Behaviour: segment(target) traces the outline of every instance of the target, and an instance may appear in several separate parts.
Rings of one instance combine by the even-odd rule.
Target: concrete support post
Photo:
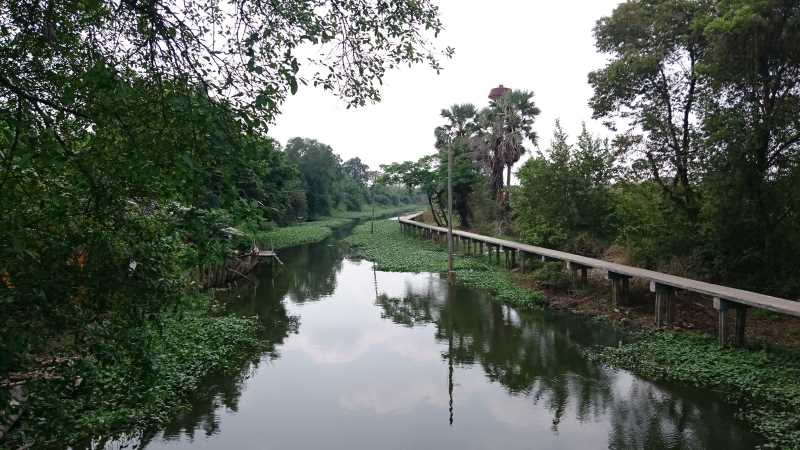
[[[655,293],[655,323],[658,328],[672,323],[674,312],[674,293],[675,289],[673,287],[660,284],[655,282],[650,282],[650,290]]]
[[[496,246],[495,248],[496,254],[496,264],[499,265],[500,265],[500,254],[502,249],[500,246]]]
[[[588,286],[588,267],[570,261],[566,261],[566,268],[570,271],[573,288],[584,287]]]
[[[745,335],[746,315],[748,308],[746,305],[737,304],[735,320],[735,326],[734,343],[736,346],[740,346],[744,344],[745,340]]]
[[[613,307],[625,305],[628,303],[629,291],[629,284],[630,276],[625,275],[609,271],[607,277],[611,283],[611,299]]]
[[[718,331],[719,345],[723,346],[727,345],[729,339],[728,330],[728,310],[734,309],[736,313],[735,317],[733,343],[737,346],[743,345],[745,341],[745,333],[747,306],[733,302],[720,298],[713,298],[713,307],[718,311]]]
[[[727,313],[731,306],[731,302],[721,298],[715,297],[713,300],[713,306],[718,312],[718,337],[719,345],[723,347],[727,344],[728,338],[727,327],[728,329],[728,320]]]

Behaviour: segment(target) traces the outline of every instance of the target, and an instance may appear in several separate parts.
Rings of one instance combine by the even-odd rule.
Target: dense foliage
[[[554,131],[553,140],[548,151],[537,155],[527,161],[518,172],[521,185],[512,197],[512,204],[516,213],[518,230],[525,240],[549,247],[565,247],[575,244],[588,244],[586,235],[596,239],[608,239],[615,224],[613,217],[613,204],[610,194],[610,188],[615,172],[614,164],[615,158],[607,142],[592,137],[584,127],[575,145],[570,144],[566,133],[557,121]]]
[[[27,387],[30,393],[23,419],[9,439],[10,448],[26,443],[42,447],[61,447],[66,442],[79,442],[133,428],[141,429],[167,423],[208,374],[222,373],[235,374],[242,364],[259,352],[273,351],[268,341],[261,339],[262,331],[254,319],[228,316],[216,316],[205,311],[209,304],[208,298],[193,298],[193,309],[185,308],[181,314],[163,317],[156,327],[151,321],[140,342],[146,351],[146,360],[109,338],[97,353],[73,359],[53,369],[57,377],[32,380]],[[270,332],[288,334],[288,328]],[[106,360],[113,355],[114,364]]]
[[[573,146],[557,123],[551,147],[528,160],[518,174],[522,186],[512,196],[517,231],[529,242],[599,256],[615,244],[622,248],[615,255],[629,255],[633,263],[789,297],[800,293],[800,279],[791,268],[800,263],[800,182],[800,45],[800,6],[790,1],[681,1],[644,0],[624,2],[611,15],[598,21],[595,30],[597,49],[610,55],[608,65],[588,75],[594,94],[590,101],[595,118],[603,119],[618,135],[610,142],[591,137],[584,128]]]
[[[610,56],[609,64],[588,76],[595,93],[590,102],[595,118],[604,118],[611,126],[630,125],[617,139],[624,156],[636,170],[636,176],[621,180],[622,191],[631,186],[636,192],[625,196],[625,208],[630,208],[632,199],[646,193],[629,182],[653,184],[660,189],[665,200],[639,206],[646,221],[663,220],[647,226],[672,230],[661,237],[672,252],[649,255],[662,264],[675,256],[685,259],[691,272],[740,286],[791,296],[800,292],[800,279],[791,268],[800,263],[800,169],[800,4],[790,0],[758,0],[680,1],[645,0],[624,2],[611,15],[598,21],[595,32],[598,49]],[[636,236],[629,226],[625,234],[634,241],[646,241],[653,237]]]
[[[429,42],[442,29],[437,8],[427,0],[407,2],[321,0],[312,2],[247,0],[231,3],[217,1],[19,1],[0,2],[0,199],[0,309],[0,385],[10,377],[35,378],[36,356],[66,355],[93,358],[104,372],[120,364],[110,347],[147,371],[153,356],[150,335],[164,332],[159,323],[180,310],[189,290],[189,274],[197,265],[220,263],[251,245],[258,232],[344,209],[357,211],[370,200],[387,206],[409,201],[413,196],[389,185],[371,188],[373,177],[359,160],[343,162],[323,144],[313,144],[325,151],[307,153],[291,142],[285,151],[265,133],[284,99],[306,83],[333,91],[354,107],[379,98],[378,87],[387,70],[402,64],[428,63],[438,71],[441,54]],[[312,185],[308,169],[331,175],[333,185]],[[5,410],[8,389],[0,388],[0,410]],[[308,50],[318,50],[327,57],[301,58]],[[229,350],[219,345],[217,358]]]

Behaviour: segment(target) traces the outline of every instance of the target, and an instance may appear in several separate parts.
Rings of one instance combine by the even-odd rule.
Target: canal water
[[[612,329],[582,317],[562,313],[520,311],[494,301],[483,291],[461,287],[450,288],[439,274],[387,273],[374,270],[372,263],[349,258],[344,247],[335,240],[281,252],[285,267],[265,268],[255,275],[256,283],[238,289],[225,300],[230,309],[242,315],[256,315],[269,331],[270,349],[236,375],[209,379],[189,409],[164,428],[138,437],[132,447],[157,449],[625,449],[750,449],[760,443],[718,397],[697,389],[652,382],[625,372],[604,367],[586,357],[586,350],[596,345],[616,345],[622,337]]]

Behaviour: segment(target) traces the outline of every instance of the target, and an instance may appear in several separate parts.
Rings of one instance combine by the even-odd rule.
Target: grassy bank
[[[380,270],[389,271],[418,272],[447,272],[447,255],[444,246],[401,234],[398,223],[391,221],[377,221],[375,225],[374,233],[370,233],[370,224],[361,224],[355,228],[353,234],[345,240],[353,246],[358,255],[375,262]],[[518,306],[530,307],[540,304],[544,297],[538,292],[522,288],[515,283],[508,271],[492,264],[486,258],[472,257],[456,257],[454,265],[458,282],[467,286],[486,289],[502,300]]]
[[[371,208],[363,211],[335,212],[331,217],[322,218],[318,220],[275,229],[268,231],[256,231],[249,233],[249,237],[258,242],[262,247],[278,249],[319,242],[331,236],[335,229],[354,223],[355,221],[368,219],[373,216]],[[375,218],[381,218],[421,209],[420,205],[403,205],[398,207],[381,207],[375,209]]]
[[[650,332],[639,336],[635,341],[617,348],[606,348],[597,355],[601,360],[616,367],[624,368],[653,379],[681,382],[718,391],[724,394],[728,400],[739,407],[741,417],[753,426],[755,430],[766,437],[769,443],[767,448],[800,449],[800,416],[796,415],[800,407],[800,354],[777,349],[753,348],[720,348],[713,337],[683,332]]]
[[[229,316],[216,316],[211,311],[211,300],[204,295],[187,300],[187,307],[182,315],[163,317],[135,335],[139,338],[124,348],[117,341],[104,345],[100,343],[84,355],[72,355],[49,369],[46,375],[26,383],[28,397],[22,417],[4,444],[11,448],[28,446],[34,448],[51,447],[60,448],[89,438],[132,429],[142,429],[165,423],[188,401],[190,395],[208,374],[240,370],[243,363],[260,352],[262,344],[256,320]]]

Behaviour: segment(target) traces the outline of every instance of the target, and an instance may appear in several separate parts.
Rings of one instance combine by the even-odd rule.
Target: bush
[[[563,263],[559,262],[546,262],[539,268],[533,271],[533,275],[538,284],[548,288],[561,290],[566,289],[570,286],[570,278],[563,268]]]
[[[568,137],[557,121],[553,141],[548,152],[529,159],[518,172],[520,187],[511,198],[520,234],[525,241],[547,247],[568,249],[578,236],[583,236],[583,240],[608,241],[613,235],[614,220],[612,199],[609,190],[614,174],[614,158],[607,142],[591,137],[585,127],[574,146],[567,142]]]

